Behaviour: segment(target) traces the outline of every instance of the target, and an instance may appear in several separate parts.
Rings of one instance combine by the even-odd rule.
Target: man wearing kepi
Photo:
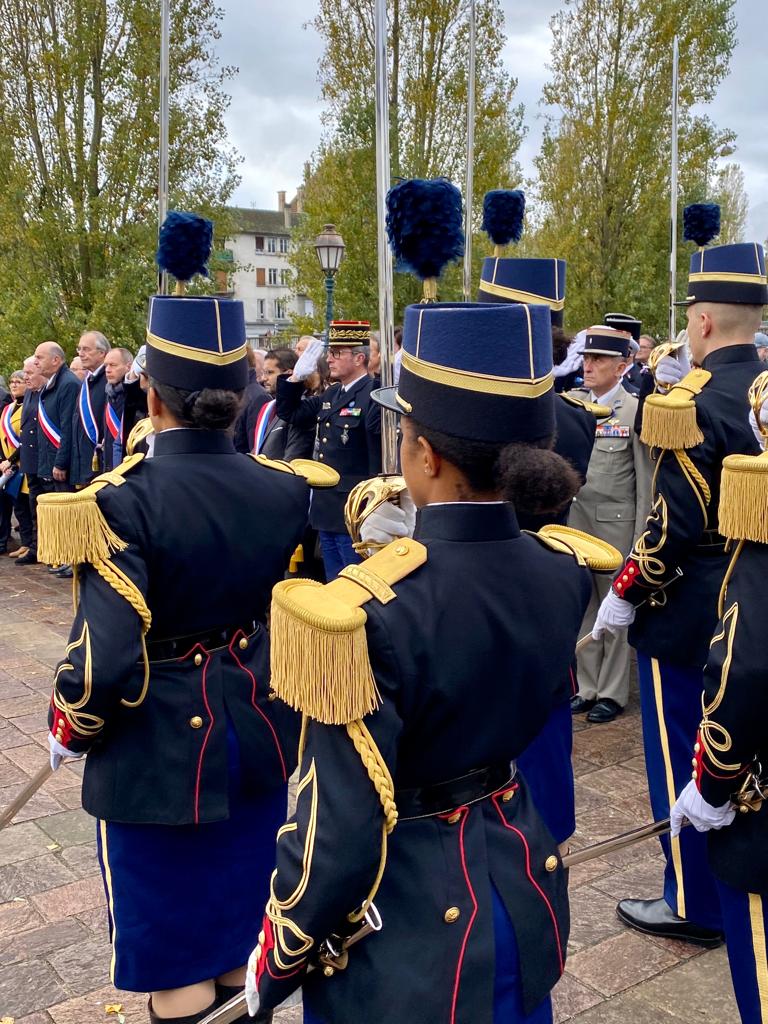
[[[344,525],[344,508],[348,495],[356,484],[378,473],[381,468],[381,412],[370,396],[375,384],[368,372],[370,323],[366,321],[332,321],[329,326],[328,360],[333,384],[323,395],[305,398],[305,380],[315,372],[319,358],[324,352],[322,341],[312,341],[300,356],[290,377],[277,378],[276,413],[278,418],[299,429],[316,427],[314,458],[337,471],[341,478],[338,487],[313,494],[310,523],[319,533],[327,581],[332,581],[345,566],[359,561]]]
[[[306,1024],[357,1024],[363,1018],[383,1024],[417,1019],[433,1024],[552,1021],[549,992],[563,969],[568,927],[566,881],[553,839],[536,812],[514,760],[543,726],[568,667],[588,592],[588,570],[567,542],[520,532],[513,507],[520,488],[537,486],[542,501],[566,500],[579,484],[571,467],[546,447],[554,430],[550,313],[545,306],[434,303],[406,308],[399,387],[375,392],[375,399],[402,414],[402,472],[418,512],[414,538],[400,538],[324,587],[286,580],[273,593],[273,684],[280,697],[306,714],[297,813],[277,839],[277,865],[259,944],[251,959],[246,990],[252,1008],[277,1005],[302,984]],[[345,937],[358,930],[367,911],[375,926],[374,900],[384,926],[339,956]],[[549,623],[547,643],[541,643],[540,621]]]
[[[630,626],[629,641],[637,649],[647,773],[654,818],[665,819],[676,796],[690,778],[690,745],[701,716],[701,676],[717,618],[718,598],[730,557],[716,525],[722,462],[727,455],[755,453],[757,445],[748,423],[747,391],[761,365],[752,342],[768,295],[763,248],[755,243],[702,248],[713,235],[702,230],[689,235],[702,246],[692,258],[686,301],[691,355],[697,366],[665,395],[649,395],[643,411],[642,440],[658,449],[652,509],[644,529],[599,610],[593,635]],[[628,924],[644,932],[710,945],[722,940],[722,921],[714,881],[708,869],[703,839],[692,829],[686,829],[677,837],[662,840],[666,861],[663,899],[621,901],[617,913]]]
[[[574,499],[568,520],[570,526],[600,537],[617,548],[625,558],[643,527],[650,507],[651,465],[650,452],[633,431],[639,401],[623,387],[623,375],[629,363],[631,337],[630,333],[600,325],[587,329],[584,347],[584,388],[571,392],[572,396],[606,406],[611,412],[598,423],[585,485]],[[626,634],[609,634],[588,644],[578,655],[578,694],[573,697],[571,704],[573,714],[587,712],[587,721],[606,724],[623,712],[629,698],[630,654]],[[591,631],[601,602],[611,588],[611,577],[594,575],[593,590],[582,633]]]
[[[74,563],[79,579],[79,604],[66,653],[56,672],[49,716],[52,765],[88,753],[83,782],[83,807],[98,820],[99,857],[107,893],[113,951],[112,979],[117,988],[151,993],[149,1015],[153,1024],[194,1024],[243,987],[245,961],[258,935],[258,919],[274,861],[274,833],[285,816],[287,780],[294,768],[298,728],[292,712],[269,697],[266,609],[273,584],[282,578],[305,526],[308,486],[285,464],[274,469],[235,452],[230,433],[248,379],[242,302],[175,295],[150,299],[146,360],[149,412],[155,434],[153,459],[136,453],[77,493],[39,498],[41,557]],[[190,214],[172,213],[161,230],[158,264],[182,283],[205,268],[213,225]]]
[[[768,762],[768,663],[765,652],[765,625],[762,600],[768,569],[768,454],[757,457],[739,455],[727,457],[723,466],[719,512],[719,531],[735,544],[720,602],[719,615],[704,675],[703,716],[695,743],[691,747],[693,774],[672,811],[672,832],[678,834],[685,817],[701,832],[708,832],[708,858],[717,882],[731,973],[742,1024],[764,1024],[768,1019],[768,958],[766,951],[768,916],[768,778],[764,770]],[[757,418],[752,421],[763,446],[768,445],[768,371],[756,379],[751,396]]]

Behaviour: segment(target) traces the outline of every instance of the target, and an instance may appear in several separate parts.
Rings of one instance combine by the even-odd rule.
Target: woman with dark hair
[[[294,714],[270,694],[266,621],[271,587],[282,578],[305,526],[309,495],[306,482],[284,465],[279,472],[235,451],[231,433],[248,379],[242,303],[217,299],[156,296],[151,300],[146,357],[149,417],[154,431],[153,458],[137,453],[80,492],[39,500],[41,551],[78,566],[79,603],[66,654],[56,673],[49,718],[52,765],[88,753],[83,780],[83,807],[98,820],[98,852],[107,894],[113,950],[112,977],[117,988],[151,993],[149,1015],[153,1024],[194,1024],[243,987],[245,962],[259,932],[256,917],[267,896],[274,859],[274,834],[285,817],[287,781],[294,767],[298,729]]]
[[[545,723],[571,658],[589,591],[585,541],[561,526],[540,537],[520,533],[513,503],[544,513],[568,502],[579,483],[572,469],[549,449],[554,426],[550,314],[544,305],[430,304],[406,309],[400,385],[373,393],[378,402],[402,414],[402,474],[418,511],[414,536],[396,540],[322,589],[299,580],[280,583],[273,594],[273,688],[306,716],[297,811],[277,840],[277,866],[258,947],[250,960],[246,990],[251,1010],[276,1006],[301,984],[305,1024],[352,1024],[362,1019],[388,1024],[417,1019],[435,1024],[543,1024],[552,1020],[549,993],[563,969],[568,932],[567,884],[554,840],[536,811],[515,760]],[[344,946],[365,920],[373,929],[384,926],[345,952]]]

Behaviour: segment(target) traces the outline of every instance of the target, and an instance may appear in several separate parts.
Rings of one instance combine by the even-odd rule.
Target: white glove
[[[245,985],[245,994],[249,1015],[253,1018],[260,1010],[260,1001],[256,981],[256,970],[261,954],[261,945],[259,944],[252,952],[248,960]],[[302,991],[299,987],[275,1009],[286,1009],[300,1004],[302,995]]]
[[[50,732],[48,735],[48,743],[50,751],[50,762],[52,771],[56,771],[60,766],[63,759],[79,760],[85,756],[85,752],[76,753],[69,750],[57,741]]]
[[[616,595],[611,589],[600,605],[592,631],[592,636],[595,640],[600,639],[606,630],[616,635],[631,624],[635,617],[635,609],[633,605]]]
[[[705,832],[711,829],[720,829],[732,823],[737,813],[729,801],[720,807],[714,807],[704,800],[697,788],[695,781],[691,780],[681,792],[670,812],[671,832],[672,837],[679,836],[684,819],[688,820],[698,832]]]
[[[387,544],[397,538],[412,537],[414,531],[416,510],[414,504],[406,490],[399,494],[399,506],[389,501],[384,502],[361,523],[360,530],[361,540],[367,544]]]
[[[683,343],[674,355],[669,355],[662,358],[656,367],[655,376],[657,382],[668,387],[677,383],[690,372],[691,368],[687,350],[688,342],[688,336],[686,331],[681,331],[676,338],[676,343]]]
[[[760,430],[753,410],[750,410],[749,417],[750,425],[757,440],[763,450],[768,450],[768,438],[765,433]],[[768,430],[768,400],[762,406],[760,412],[760,422],[763,426],[765,430]]]
[[[313,340],[299,357],[294,367],[290,380],[295,381],[300,381],[305,380],[316,371],[319,359],[324,350],[324,345],[322,341],[317,340]]]

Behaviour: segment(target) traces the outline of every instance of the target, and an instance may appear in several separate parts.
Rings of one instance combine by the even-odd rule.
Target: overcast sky
[[[322,54],[321,43],[311,28],[302,27],[315,13],[315,0],[222,0],[225,12],[219,49],[222,63],[235,65],[241,70],[229,87],[233,99],[227,119],[231,139],[245,159],[241,168],[242,182],[234,197],[238,205],[275,208],[277,190],[285,189],[291,197],[302,178],[303,165],[317,145],[321,131],[317,64]],[[744,170],[750,203],[747,239],[764,240],[768,235],[768,113],[762,76],[764,59],[765,0],[736,0],[738,46],[732,58],[730,75],[721,85],[716,99],[707,109],[716,124],[737,131],[737,151],[734,157]],[[557,0],[502,0],[507,20],[508,38],[504,54],[507,69],[518,79],[517,98],[524,103],[528,134],[519,153],[525,172],[530,174],[541,136],[542,114],[539,105],[542,86],[546,80],[551,37],[548,26],[549,17],[563,5]]]

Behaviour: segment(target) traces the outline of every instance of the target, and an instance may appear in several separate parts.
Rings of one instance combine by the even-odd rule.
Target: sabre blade
[[[18,813],[31,799],[52,774],[52,769],[49,762],[34,776],[21,792],[0,815],[0,830],[10,823]]]
[[[619,835],[565,855],[562,859],[562,866],[567,868],[593,860],[607,853],[624,849],[644,840],[657,837],[669,832],[671,827],[669,817],[648,824]],[[690,824],[684,820],[683,825]]]

